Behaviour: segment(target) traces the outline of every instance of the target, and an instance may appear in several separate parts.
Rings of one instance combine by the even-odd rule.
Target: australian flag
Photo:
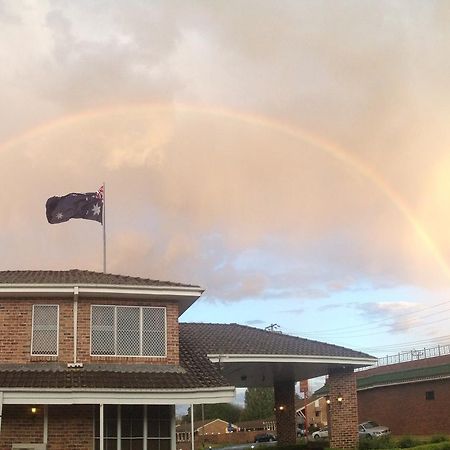
[[[103,185],[97,192],[81,193],[71,193],[61,197],[54,196],[48,199],[46,203],[46,216],[49,223],[52,224],[62,223],[74,218],[79,219],[85,219],[92,220],[103,223]]]

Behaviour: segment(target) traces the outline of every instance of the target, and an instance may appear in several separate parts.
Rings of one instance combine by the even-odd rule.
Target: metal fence
[[[409,351],[405,351],[392,355],[388,355],[379,358],[374,366],[364,367],[359,370],[364,370],[369,369],[375,367],[388,365],[429,358],[441,356],[450,354],[450,344],[446,345],[439,345],[435,347],[419,349],[414,349]]]

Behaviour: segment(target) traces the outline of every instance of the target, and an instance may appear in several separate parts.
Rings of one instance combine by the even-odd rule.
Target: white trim
[[[59,328],[60,304],[38,304],[32,304],[32,316],[31,339],[31,344],[30,355],[34,357],[35,355],[36,357],[43,356],[48,357],[50,356],[55,357],[59,357]],[[35,307],[57,307],[57,321],[56,326],[57,330],[56,343],[56,353],[33,353],[34,333],[34,325]]]
[[[214,363],[296,363],[315,363],[330,364],[353,365],[357,366],[364,365],[372,365],[376,363],[377,359],[375,358],[352,357],[319,355],[284,355],[262,354],[207,354],[208,358]]]
[[[78,287],[79,291],[79,295],[86,295],[86,296],[98,294],[123,296],[123,294],[153,296],[201,296],[205,289],[198,287],[159,286],[121,285],[106,284],[108,285],[96,284],[92,284],[84,285],[76,283],[72,284],[29,284],[5,284],[0,287],[0,294],[34,294],[46,293],[53,294],[68,294],[73,295],[73,291],[74,287]]]
[[[4,404],[62,404],[125,404],[136,405],[153,404],[157,405],[166,404],[176,404],[226,403],[235,400],[235,387],[224,387],[222,388],[189,389],[171,390],[173,389],[151,391],[139,389],[134,390],[82,389],[77,390],[25,388],[3,389],[3,396]]]
[[[99,411],[99,448],[100,450],[104,450],[104,404],[100,402]]]

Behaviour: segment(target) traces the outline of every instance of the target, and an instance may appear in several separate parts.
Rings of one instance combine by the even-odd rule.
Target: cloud
[[[42,267],[42,252],[47,248],[46,268],[101,268],[101,231],[93,225],[79,222],[49,227],[42,213],[48,196],[75,191],[96,189],[104,179],[107,184],[108,267],[111,271],[205,285],[208,300],[285,299],[300,302],[293,310],[302,310],[304,301],[320,302],[340,293],[405,285],[437,289],[448,284],[450,254],[448,201],[450,197],[448,145],[448,78],[449,30],[444,24],[442,3],[350,2],[347,8],[325,2],[251,2],[245,3],[164,2],[112,4],[63,1],[20,7],[11,2],[0,2],[0,19],[2,23],[0,93],[5,100],[0,107],[0,147],[2,268]],[[408,321],[395,321],[395,304],[365,310],[376,317],[390,317],[397,329],[407,329]],[[304,131],[318,137],[307,142],[299,137]]]

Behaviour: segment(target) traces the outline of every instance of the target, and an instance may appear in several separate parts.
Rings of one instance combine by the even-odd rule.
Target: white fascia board
[[[298,363],[334,364],[347,365],[353,365],[357,366],[366,365],[372,365],[377,362],[377,358],[352,357],[311,355],[284,355],[262,354],[208,354],[208,358],[214,363]]]
[[[197,389],[147,391],[143,390],[129,390],[123,391],[119,390],[97,389],[76,390],[36,389],[32,388],[10,389],[2,389],[3,395],[3,404],[112,404],[134,404],[138,405],[147,404],[171,404],[175,405],[188,404],[200,404],[229,403],[235,399],[235,387],[227,387],[225,388]]]
[[[72,284],[12,284],[0,286],[0,295],[8,295],[13,294],[17,295],[28,294],[50,294],[73,295],[76,288],[79,295],[106,295],[117,296],[130,295],[134,296],[138,295],[147,296],[179,296],[198,297],[202,295],[204,289],[197,287],[159,286],[140,286],[108,285],[94,285]]]

